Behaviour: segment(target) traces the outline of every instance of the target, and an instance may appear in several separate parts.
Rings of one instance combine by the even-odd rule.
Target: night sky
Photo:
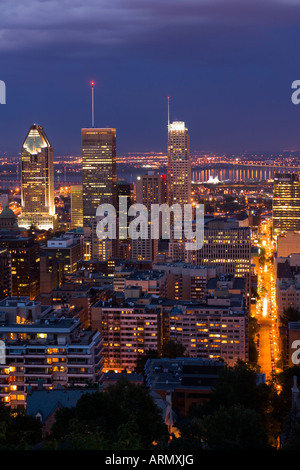
[[[54,148],[55,155],[81,155],[81,128],[91,125],[91,103],[90,80],[95,80],[95,125],[99,127],[117,127],[117,152],[133,152],[166,151],[167,137],[167,96],[170,95],[171,120],[185,121],[190,133],[191,151],[219,152],[279,152],[283,150],[300,149],[300,106],[291,104],[292,82],[300,78],[300,0],[125,0],[0,0],[0,79],[7,83],[7,105],[0,105],[0,152],[18,153],[31,123],[37,123],[43,126]]]

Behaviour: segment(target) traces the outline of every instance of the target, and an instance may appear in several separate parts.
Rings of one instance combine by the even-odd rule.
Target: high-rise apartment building
[[[16,296],[27,296],[33,301],[40,292],[40,245],[35,241],[33,237],[25,237],[13,235],[9,236],[4,235],[0,237],[0,249],[6,249],[10,253],[11,261],[11,295]]]
[[[78,318],[66,318],[62,317],[56,318],[51,311],[44,314],[39,318],[33,318],[40,305],[23,298],[14,298],[12,299],[4,299],[0,304],[1,311],[0,334],[0,339],[5,342],[6,350],[5,363],[0,365],[0,400],[12,408],[26,407],[27,395],[41,386],[46,390],[52,389],[59,384],[63,387],[86,387],[92,383],[98,386],[102,376],[103,359],[102,350],[102,339],[97,331],[85,331],[81,322]],[[30,316],[30,321],[23,320],[21,315],[25,313]],[[12,319],[15,310],[16,320]]]
[[[289,173],[285,174],[277,173],[274,178],[273,205],[273,235],[277,236],[288,231],[300,231],[300,186],[299,175],[295,173]]]
[[[31,126],[22,146],[21,153],[21,215],[18,222],[19,227],[23,227],[28,228],[32,225],[36,226],[41,229],[55,229],[57,226],[57,218],[55,214],[54,195],[54,176],[53,153],[53,148],[42,126],[36,125]]]
[[[161,317],[160,310],[154,305],[134,305],[124,304],[120,306],[114,305],[108,302],[99,301],[93,305],[91,309],[92,323],[92,329],[99,331],[103,341],[103,347],[104,365],[103,372],[107,372],[111,370],[121,372],[125,369],[131,372],[135,370],[139,356],[143,355],[148,350],[160,350],[161,346]]]
[[[83,203],[83,222],[85,234],[85,241],[86,247],[85,254],[85,258],[107,259],[114,255],[115,247],[115,241],[109,240],[98,240],[96,232],[97,221],[96,218],[96,212],[99,205],[104,204],[111,204],[116,208],[117,201],[116,180],[116,129],[112,128],[84,128],[82,131],[82,153]]]
[[[248,311],[244,308],[242,296],[236,297],[221,299],[208,299],[207,304],[200,305],[186,304],[182,303],[171,310],[169,326],[170,330],[170,338],[181,343],[186,349],[186,353],[191,357],[209,359],[222,359],[229,365],[233,365],[239,360],[247,361],[249,357],[248,344]]]

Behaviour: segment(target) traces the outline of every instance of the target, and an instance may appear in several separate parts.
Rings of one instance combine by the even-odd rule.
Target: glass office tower
[[[184,122],[179,122],[175,121],[169,125],[168,130],[168,201],[170,206],[175,203],[183,206],[183,204],[190,204],[191,200],[191,170],[190,151],[189,134]]]
[[[273,204],[273,235],[277,236],[288,231],[300,231],[300,186],[299,175],[295,173],[276,173],[274,179]]]
[[[111,243],[100,242],[97,238],[96,233],[96,211],[99,205],[104,204],[112,204],[116,209],[117,205],[116,178],[116,129],[112,128],[84,128],[82,131],[82,154],[83,166],[82,171],[83,193],[83,222],[85,234],[85,258],[107,259],[113,255],[113,248]]]
[[[19,227],[28,228],[33,225],[41,229],[53,229],[57,228],[57,218],[55,214],[54,195],[54,177],[53,154],[53,148],[50,143],[42,126],[36,125],[31,126],[22,146],[21,153],[21,215],[18,221]]]
[[[178,121],[174,121],[168,125],[168,170],[167,175],[168,189],[168,203],[170,207],[175,204],[180,204],[183,215],[184,205],[191,203],[191,172],[190,149],[190,141],[188,131],[184,122]],[[191,253],[185,250],[185,241],[180,239],[174,240],[172,231],[169,246],[169,256],[175,261],[181,260],[186,262],[190,262]]]

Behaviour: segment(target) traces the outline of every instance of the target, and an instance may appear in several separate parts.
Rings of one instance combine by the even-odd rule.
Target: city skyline
[[[186,465],[200,462],[204,450],[296,450],[300,449],[300,193],[300,77],[297,63],[300,50],[300,0],[110,0],[23,0],[0,0],[0,315],[0,449],[12,450],[104,450],[114,454],[105,458],[105,464],[145,464],[146,457],[116,457],[115,451],[152,451],[148,464],[154,463],[156,450],[159,463]]]

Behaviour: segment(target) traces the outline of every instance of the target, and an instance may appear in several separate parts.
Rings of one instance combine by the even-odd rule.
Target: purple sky
[[[35,122],[43,125],[57,155],[81,154],[80,128],[91,124],[89,80],[95,80],[95,124],[100,127],[111,126],[117,128],[117,147],[119,152],[154,151],[166,151],[167,96],[170,95],[171,118],[185,121],[191,135],[191,151],[234,152],[276,152],[285,149],[300,149],[300,107],[291,103],[291,83],[300,77],[300,1],[272,0],[120,0],[103,1],[99,0],[0,0],[0,80],[5,80],[7,87],[7,105],[0,105],[0,150],[17,154],[30,125]]]

